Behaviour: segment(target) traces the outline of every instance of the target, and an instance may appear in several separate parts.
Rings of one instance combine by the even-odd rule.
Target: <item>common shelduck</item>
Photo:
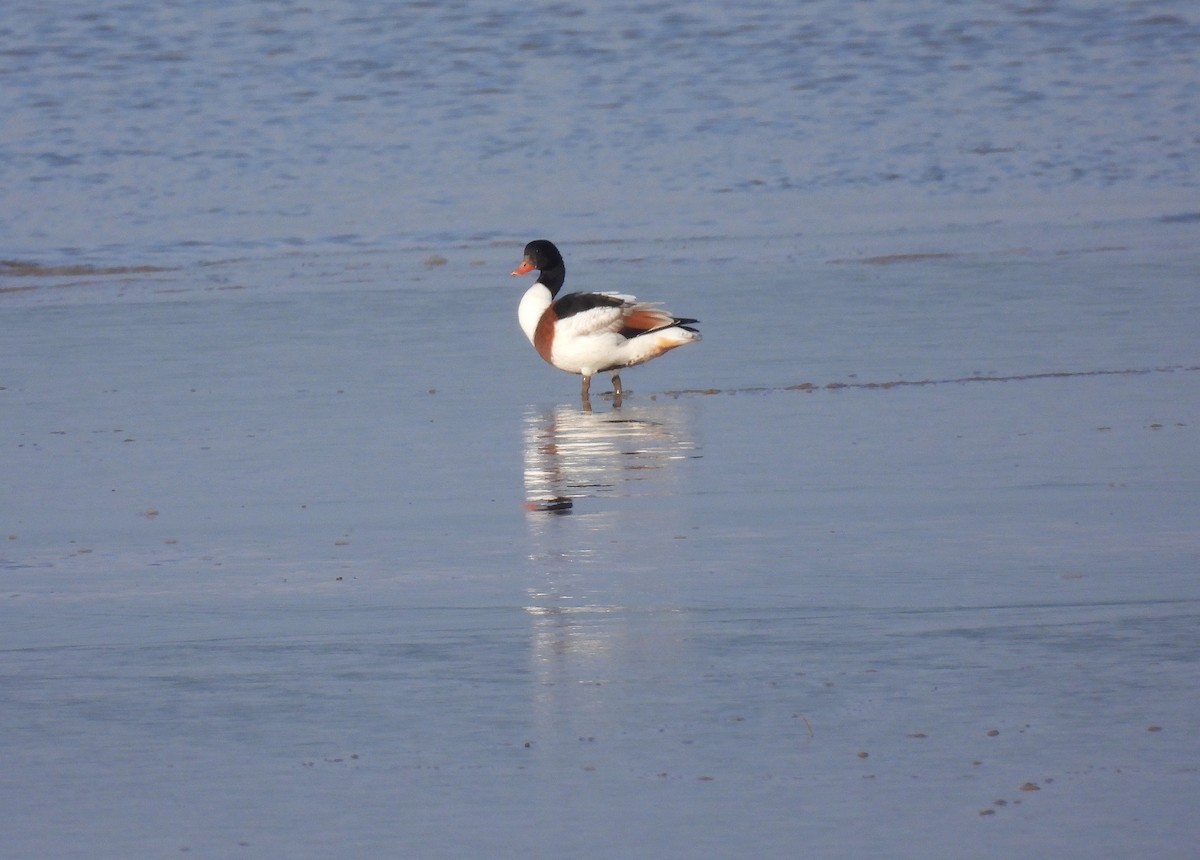
[[[518,317],[522,329],[541,357],[561,370],[582,375],[581,397],[587,404],[591,377],[599,372],[611,372],[614,398],[618,401],[623,391],[618,370],[646,362],[672,349],[701,339],[699,332],[690,326],[698,320],[677,317],[651,303],[639,302],[634,296],[612,292],[588,292],[572,293],[555,299],[565,280],[565,266],[558,248],[549,240],[535,240],[525,246],[523,259],[511,274],[515,277],[539,269],[539,278],[525,293],[519,304]]]

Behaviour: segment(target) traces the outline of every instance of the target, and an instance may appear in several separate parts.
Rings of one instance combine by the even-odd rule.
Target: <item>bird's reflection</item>
[[[524,480],[532,575],[527,610],[534,623],[535,660],[542,663],[567,654],[595,656],[608,650],[621,623],[612,615],[623,611],[628,589],[651,587],[639,574],[646,565],[653,565],[664,534],[675,535],[681,528],[676,505],[643,501],[648,498],[668,499],[678,493],[686,476],[686,461],[700,457],[688,428],[688,409],[682,404],[653,402],[594,412],[564,406],[526,413],[524,425]]]
[[[673,566],[672,551],[687,527],[676,498],[684,494],[691,461],[701,456],[688,428],[692,406],[678,403],[626,403],[595,413],[565,406],[526,413],[524,423],[524,477],[530,564],[526,611],[531,625],[530,667],[537,681],[531,703],[540,738],[548,739],[589,735],[620,711],[620,699],[611,699],[609,681],[627,677],[648,659],[656,665],[679,644],[671,634],[680,611],[670,584],[679,580],[657,575]]]
[[[618,407],[606,412],[593,412],[562,406],[543,412],[526,413],[524,439],[526,507],[531,511],[570,513],[579,499],[641,495],[666,490],[673,477],[671,467],[674,462],[696,456],[695,446],[686,431],[683,409],[674,403]]]

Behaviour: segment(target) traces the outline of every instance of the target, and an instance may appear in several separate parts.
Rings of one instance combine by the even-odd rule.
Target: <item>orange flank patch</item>
[[[649,307],[636,307],[622,318],[622,329],[636,333],[644,332],[670,324],[673,320],[670,314],[658,309]]]
[[[655,351],[654,356],[660,355],[665,352],[682,345],[686,342],[675,338],[661,336],[656,338],[655,345]]]
[[[540,317],[534,333],[533,344],[536,350],[545,361],[550,362],[555,332],[555,328],[558,318],[552,307],[546,309]]]

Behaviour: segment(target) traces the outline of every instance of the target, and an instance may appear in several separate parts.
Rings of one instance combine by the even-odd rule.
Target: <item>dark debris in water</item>
[[[871,256],[856,261],[864,264],[877,265],[887,265],[910,262],[921,262],[935,260],[951,259],[957,256],[956,254],[940,252],[932,253],[907,253]]]
[[[13,260],[0,260],[0,276],[21,277],[92,276],[138,274],[168,271],[164,268],[150,265],[102,267],[88,264],[80,264],[49,266],[32,262]]]

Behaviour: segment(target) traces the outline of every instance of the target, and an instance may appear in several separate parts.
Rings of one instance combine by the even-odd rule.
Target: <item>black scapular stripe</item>
[[[560,320],[599,306],[616,307],[623,307],[624,301],[615,297],[592,293],[571,293],[553,302],[553,311]]]

